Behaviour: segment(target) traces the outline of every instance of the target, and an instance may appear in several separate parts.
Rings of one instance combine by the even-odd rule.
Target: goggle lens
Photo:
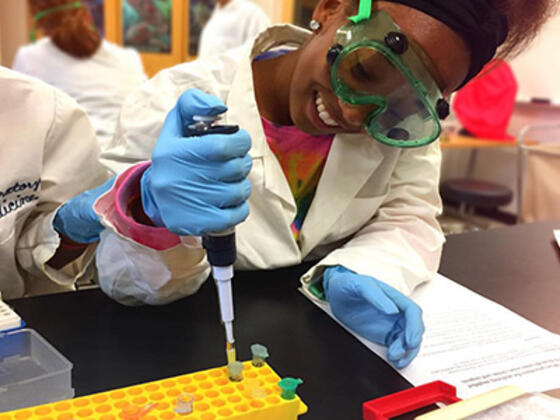
[[[374,95],[383,97],[388,95],[393,91],[403,84],[406,84],[406,80],[402,74],[396,70],[394,66],[389,62],[385,56],[375,49],[370,47],[362,47],[354,50],[345,56],[338,67],[338,77],[351,89],[357,94],[367,96]]]
[[[426,145],[437,139],[441,130],[439,117],[446,115],[441,109],[441,103],[446,103],[421,54],[417,54],[409,40],[387,13],[378,10],[369,20],[345,25],[338,30],[333,47],[328,51],[327,60],[331,66],[331,84],[336,95],[348,105],[356,107],[363,118],[363,124],[367,132],[378,141],[395,147],[416,147]]]

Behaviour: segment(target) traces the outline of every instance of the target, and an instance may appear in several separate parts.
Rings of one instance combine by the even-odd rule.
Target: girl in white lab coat
[[[496,6],[484,0],[439,1],[397,0],[380,2],[341,0],[321,0],[316,8],[310,32],[290,26],[276,26],[262,33],[251,46],[217,57],[199,60],[163,71],[130,97],[123,109],[115,142],[102,156],[102,161],[120,175],[113,190],[97,202],[96,211],[102,215],[112,208],[111,202],[121,203],[119,211],[103,217],[106,227],[97,255],[101,286],[105,292],[124,303],[165,303],[197,290],[210,273],[199,236],[237,226],[238,269],[262,270],[297,264],[307,260],[319,261],[302,279],[305,290],[315,297],[327,299],[339,320],[362,336],[388,347],[388,359],[399,369],[407,365],[418,353],[424,330],[420,308],[407,296],[420,284],[429,280],[436,272],[444,239],[436,218],[442,209],[438,191],[440,160],[438,120],[448,114],[447,95],[473,78],[505,42],[504,51],[512,51],[535,32],[544,19],[550,3],[500,2]],[[235,134],[187,138],[185,128],[194,122],[194,115],[211,116],[225,112],[224,122],[244,128]]]
[[[99,150],[93,129],[84,111],[70,98],[60,91],[37,80],[0,67],[0,90],[2,97],[0,116],[0,245],[0,291],[4,299],[72,289],[76,280],[82,276],[92,259],[99,232],[103,229],[92,209],[94,200],[111,186],[107,172],[98,162]]]
[[[210,18],[204,27],[201,33],[198,52],[198,57],[206,57],[223,53],[229,50],[240,46],[252,39],[272,24],[268,17],[261,7],[249,0],[215,0],[216,4]]]
[[[70,0],[27,0],[35,23],[46,36],[35,43],[20,48],[16,56],[13,66],[14,70],[33,76],[64,91],[85,108],[95,128],[98,140],[102,148],[110,141],[114,134],[119,111],[127,95],[146,80],[139,54],[134,49],[126,49],[102,39],[93,25],[89,12],[83,3]]]

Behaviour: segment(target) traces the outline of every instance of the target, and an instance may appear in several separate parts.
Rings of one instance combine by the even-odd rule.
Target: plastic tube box
[[[30,329],[24,329],[0,334],[0,413],[21,408],[68,399],[74,397],[74,391],[71,385],[71,376],[72,364],[36,332]]]

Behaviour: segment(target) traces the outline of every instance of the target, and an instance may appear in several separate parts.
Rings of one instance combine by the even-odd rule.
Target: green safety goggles
[[[389,15],[383,11],[371,12],[371,0],[360,0],[360,14],[351,18],[351,22],[344,25],[336,33],[334,43],[327,56],[331,69],[331,84],[336,95],[343,101],[352,105],[364,107],[367,115],[364,121],[364,127],[368,134],[381,143],[391,146],[403,148],[419,147],[430,144],[438,138],[441,132],[440,119],[446,118],[449,113],[449,105],[429,70],[429,59],[421,49],[411,42]]]

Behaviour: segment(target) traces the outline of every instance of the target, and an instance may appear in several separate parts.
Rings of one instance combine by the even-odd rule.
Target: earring
[[[320,22],[314,19],[310,21],[309,25],[310,29],[314,32],[318,31],[321,27],[321,26]]]

